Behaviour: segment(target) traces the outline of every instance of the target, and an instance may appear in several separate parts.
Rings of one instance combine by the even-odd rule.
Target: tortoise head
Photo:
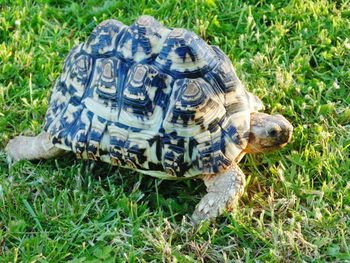
[[[249,141],[247,146],[245,150],[246,153],[255,153],[271,151],[278,149],[284,146],[291,140],[293,129],[293,127],[289,121],[281,115],[271,115],[263,113],[257,112],[251,113],[250,128]]]

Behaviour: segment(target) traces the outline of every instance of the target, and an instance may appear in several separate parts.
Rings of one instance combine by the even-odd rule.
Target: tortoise
[[[78,158],[97,160],[118,166],[130,168],[145,174],[165,179],[200,178],[204,180],[208,192],[197,205],[192,216],[193,221],[213,220],[226,209],[230,209],[235,205],[245,186],[245,175],[237,165],[246,153],[262,153],[280,148],[288,143],[292,137],[293,126],[282,115],[271,115],[260,112],[264,108],[260,99],[246,90],[237,76],[230,60],[219,47],[210,45],[193,32],[179,28],[167,28],[151,16],[141,16],[129,27],[116,20],[110,19],[99,24],[85,42],[73,48],[65,60],[62,73],[54,85],[42,132],[35,137],[19,136],[9,141],[6,149],[9,161],[57,158],[67,151],[73,151]]]

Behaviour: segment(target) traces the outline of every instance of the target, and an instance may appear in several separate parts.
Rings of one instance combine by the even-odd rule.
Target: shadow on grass
[[[54,184],[60,188],[67,187],[73,190],[76,188],[83,191],[88,191],[89,185],[99,182],[101,187],[108,193],[112,184],[114,188],[119,188],[126,196],[130,196],[134,191],[140,191],[143,196],[141,201],[147,203],[148,210],[152,213],[157,213],[161,210],[163,217],[172,218],[179,223],[183,217],[191,214],[199,200],[206,192],[204,183],[199,179],[171,180],[164,180],[156,178],[125,168],[113,166],[102,162],[76,159],[74,154],[68,153],[63,157],[56,160],[34,161],[32,163],[43,168],[47,167],[49,170],[56,169],[61,170],[66,175],[55,178],[56,182]],[[77,179],[72,178],[78,176],[81,188],[77,186]]]

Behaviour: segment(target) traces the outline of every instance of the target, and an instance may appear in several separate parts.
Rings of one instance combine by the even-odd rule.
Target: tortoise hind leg
[[[239,167],[234,163],[225,171],[219,174],[210,175],[206,175],[203,179],[207,187],[207,193],[201,200],[197,206],[192,216],[192,220],[194,224],[198,224],[201,220],[214,220],[218,216],[223,213],[224,209],[232,209],[237,202],[239,197],[243,194],[245,183],[245,176]]]
[[[5,149],[7,153],[9,162],[16,162],[22,160],[49,159],[62,155],[65,151],[54,146],[49,138],[49,134],[46,132],[41,132],[40,134],[34,137],[23,136],[19,136],[9,141]]]

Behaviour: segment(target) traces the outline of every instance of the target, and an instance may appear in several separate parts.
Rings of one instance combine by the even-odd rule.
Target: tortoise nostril
[[[292,134],[289,129],[287,132],[286,130],[283,134],[283,136],[281,136],[281,142],[283,143],[287,143],[291,140]]]

